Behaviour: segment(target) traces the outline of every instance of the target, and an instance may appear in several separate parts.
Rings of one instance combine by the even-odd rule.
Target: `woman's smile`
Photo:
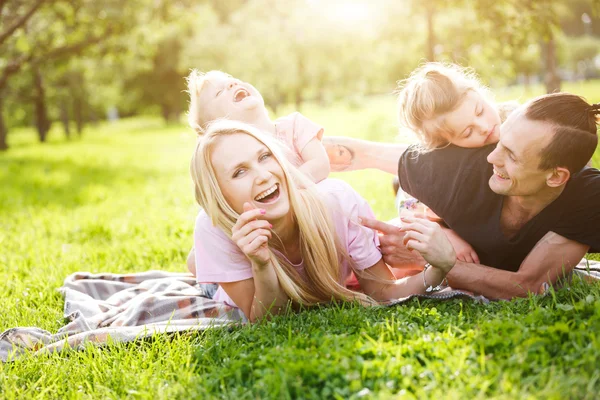
[[[279,184],[276,183],[268,189],[262,192],[254,198],[255,201],[264,204],[271,204],[276,202],[279,198],[280,192],[279,188]]]

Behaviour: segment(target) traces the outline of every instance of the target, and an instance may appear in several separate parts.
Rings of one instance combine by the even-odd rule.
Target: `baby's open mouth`
[[[237,102],[241,101],[247,97],[251,96],[250,95],[250,93],[245,89],[241,88],[237,90],[234,95],[234,101]]]
[[[279,184],[275,184],[270,188],[262,192],[258,195],[256,196],[254,200],[261,203],[269,203],[277,199],[279,196],[280,191],[279,190]]]

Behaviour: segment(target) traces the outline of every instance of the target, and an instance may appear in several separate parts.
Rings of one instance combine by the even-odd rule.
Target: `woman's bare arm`
[[[429,268],[427,270],[417,274],[399,279],[395,279],[394,274],[382,259],[357,277],[365,294],[378,301],[386,301],[393,300],[409,296],[413,294],[422,294],[427,292],[423,280],[423,274],[426,274],[425,279],[428,286],[437,286],[442,282],[446,274],[443,270],[435,267]]]
[[[196,276],[195,254],[195,250],[193,246],[187,257],[186,263],[189,271],[192,275]]]
[[[252,265],[253,277],[242,281],[225,283],[219,283],[227,294],[244,313],[252,323],[266,316],[272,315],[276,315],[286,310],[289,298],[280,285],[274,269],[271,263],[263,266]]]

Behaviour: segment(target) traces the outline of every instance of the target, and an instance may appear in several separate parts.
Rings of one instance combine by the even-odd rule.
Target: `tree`
[[[0,34],[0,48],[7,59],[0,70],[0,97],[4,97],[11,78],[28,65],[32,65],[33,80],[37,95],[36,104],[37,124],[41,140],[45,139],[48,125],[44,96],[44,86],[41,67],[47,63],[80,54],[88,48],[107,40],[112,35],[122,31],[126,25],[123,20],[122,7],[114,1],[67,0],[24,0],[22,1],[1,2],[2,10],[0,21],[3,30]],[[0,129],[0,149],[7,149],[6,137],[7,133],[3,117],[4,110],[0,109]]]
[[[40,138],[44,140],[48,125],[44,74],[57,65],[92,53],[100,59],[111,53],[128,52],[123,47],[123,38],[136,33],[136,27],[144,25],[156,27],[173,16],[178,16],[191,5],[192,0],[129,0],[125,2],[114,0],[15,0],[13,1],[0,1],[0,50],[4,56],[4,62],[0,64],[0,99],[7,95],[12,77],[29,65],[31,68],[36,96],[35,104]],[[6,149],[6,125],[3,119],[3,109],[0,110],[0,149]],[[82,115],[85,104],[77,98],[74,105],[74,115]]]
[[[473,6],[482,19],[489,21],[494,33],[502,40],[497,43],[501,55],[505,49],[507,53],[528,49],[530,44],[538,42],[543,44],[544,63],[546,90],[549,93],[560,90],[560,78],[557,72],[556,34],[560,31],[560,16],[565,14],[568,9],[566,0],[546,0],[532,1],[508,0],[501,2],[494,0],[471,0]],[[514,57],[515,61],[520,57]]]

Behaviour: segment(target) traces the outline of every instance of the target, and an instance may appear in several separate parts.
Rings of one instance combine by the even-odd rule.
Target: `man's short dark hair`
[[[598,141],[597,131],[598,113],[586,100],[579,96],[567,93],[555,93],[538,97],[530,102],[526,107],[525,115],[528,119],[547,122],[553,126],[554,136],[548,145],[540,153],[541,157],[539,168],[543,170],[559,167],[567,168],[571,174],[579,172],[591,158],[595,151]]]

